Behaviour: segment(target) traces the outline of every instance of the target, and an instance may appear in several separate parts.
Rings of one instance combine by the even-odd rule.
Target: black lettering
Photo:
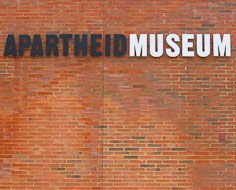
[[[60,34],[60,38],[62,39],[63,43],[63,56],[68,56],[69,52],[69,40],[72,39],[72,34]]]
[[[102,35],[100,34],[91,34],[91,56],[101,56],[102,54],[102,52],[101,51],[97,51],[97,47],[98,49],[101,45],[101,43],[96,41],[98,40],[96,39],[101,39],[102,37]]]
[[[87,56],[87,36],[86,34],[82,34],[82,38],[80,41],[80,36],[79,34],[75,34],[74,39],[74,56],[79,56],[80,54],[80,50],[82,50],[82,56]]]
[[[53,51],[53,55],[55,56],[59,56],[58,47],[58,36],[56,35],[46,35],[46,56],[51,56],[51,51]]]
[[[15,43],[15,38],[13,34],[9,34],[7,37],[5,46],[4,55],[5,56],[17,56],[16,44]]]
[[[105,37],[105,56],[110,56],[110,47],[111,39],[110,34],[106,34]]]
[[[25,49],[29,48],[31,45],[31,40],[29,35],[19,35],[19,56],[23,56],[25,51]]]
[[[127,46],[126,41],[127,43],[126,37],[124,35],[120,34],[115,34],[114,37],[114,56],[124,56],[126,52]],[[121,45],[121,50],[120,47],[120,43]]]
[[[43,50],[41,36],[39,35],[34,35],[34,36],[31,49],[31,56],[43,56]]]

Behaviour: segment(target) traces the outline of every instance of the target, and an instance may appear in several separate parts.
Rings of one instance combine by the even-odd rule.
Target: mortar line
[[[104,172],[103,174],[104,166],[104,140],[103,136],[104,132],[104,121],[103,117],[104,113],[104,97],[105,93],[104,91],[105,75],[104,77],[105,73],[105,69],[104,58],[104,54],[103,52],[102,59],[102,106],[101,104],[102,108],[101,118],[102,126],[102,145],[101,143],[102,147],[102,154],[101,152],[102,158],[102,162],[101,160],[102,164],[102,189],[104,189]],[[103,32],[102,36],[104,37],[104,4],[103,0],[101,0],[102,16],[102,34]]]

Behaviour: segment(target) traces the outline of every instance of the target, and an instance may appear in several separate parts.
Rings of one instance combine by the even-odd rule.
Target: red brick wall
[[[71,0],[0,0],[0,172],[0,189],[40,190],[105,189],[208,189],[236,189],[236,61],[235,57],[236,3],[232,0],[155,0],[100,0],[81,1]],[[17,34],[78,33],[124,34],[137,33],[162,33],[167,34],[171,32],[179,34],[186,33],[228,33],[232,34],[233,55],[229,58],[198,58],[169,58],[165,56],[161,58],[102,57],[98,58],[68,56],[70,57],[30,58],[29,53],[21,58],[7,58],[3,56],[6,34],[11,33]]]

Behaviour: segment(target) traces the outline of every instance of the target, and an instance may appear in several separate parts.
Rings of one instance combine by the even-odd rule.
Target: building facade
[[[235,48],[236,18],[236,2],[232,0],[116,0],[0,0],[0,116],[0,189],[25,190],[126,189],[156,189],[160,190],[201,189],[221,190],[236,189],[236,67]],[[25,34],[31,36],[38,34],[42,35],[42,44],[45,48],[46,34],[85,34],[122,34],[128,37],[131,33],[140,34],[211,34],[231,34],[232,53],[230,57],[215,57],[211,54],[207,57],[169,57],[165,55],[158,58],[148,57],[131,57],[127,54],[119,57],[102,55],[98,57],[88,56],[62,56],[62,43],[58,47],[60,56],[30,56],[30,48],[25,48],[24,56],[3,56],[7,34],[16,35],[16,48],[19,49],[19,34]],[[73,52],[73,44],[69,49],[69,53]],[[100,50],[104,49],[105,45],[101,43]],[[88,51],[92,48],[88,44]]]

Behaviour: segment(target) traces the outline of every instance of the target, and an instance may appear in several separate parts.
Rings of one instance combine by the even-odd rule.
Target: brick
[[[235,85],[236,78],[235,49],[235,13],[236,3],[231,0],[189,1],[139,0],[141,1],[113,0],[93,0],[89,1],[65,0],[56,1],[44,0],[0,0],[0,80],[0,189],[25,190],[51,190],[55,189],[66,190],[88,189],[123,190],[218,189],[236,189],[235,125],[236,100]],[[54,57],[30,57],[30,49],[26,50],[24,57],[4,57],[3,53],[7,34],[14,34],[17,39],[19,34],[41,34],[44,47],[46,34],[63,34],[61,33],[82,34],[124,34],[128,38],[130,33],[164,34],[175,33],[179,35],[188,33],[201,34],[228,33],[232,35],[232,56],[228,57],[186,58],[180,57],[172,58],[165,56],[160,58],[146,57],[132,58],[126,55],[122,57],[111,57],[72,56],[74,43],[70,42],[69,57],[62,56]],[[104,51],[104,43],[99,50]]]
[[[140,157],[136,156],[124,156],[125,159],[138,159]]]
[[[185,148],[172,148],[172,151],[185,151],[187,149]]]
[[[70,178],[77,178],[77,179],[82,177],[79,175],[68,175],[65,177]]]
[[[140,164],[140,167],[146,168],[149,167],[155,167],[155,165],[151,164]]]

